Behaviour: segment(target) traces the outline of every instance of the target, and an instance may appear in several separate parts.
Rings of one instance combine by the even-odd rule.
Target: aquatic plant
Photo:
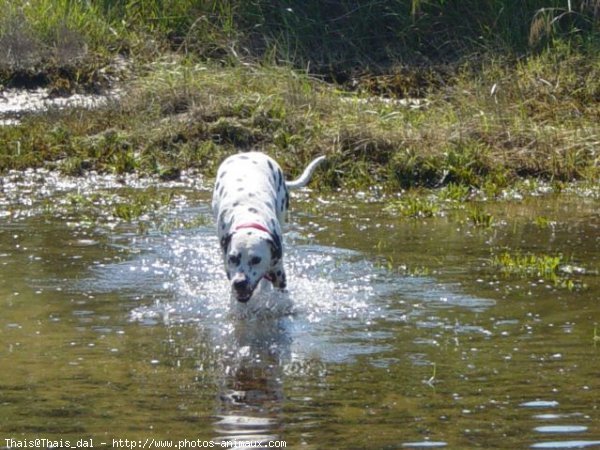
[[[411,194],[389,202],[384,209],[389,212],[395,214],[399,214],[403,217],[418,218],[428,218],[437,215],[440,211],[440,207],[437,202],[423,195]]]
[[[473,224],[478,227],[487,228],[491,227],[494,219],[492,215],[488,213],[478,204],[477,205],[470,207],[468,213],[470,219]]]
[[[112,215],[117,218],[128,222],[139,218],[144,215],[152,212],[159,208],[169,205],[173,197],[172,193],[167,191],[159,193],[154,189],[133,191],[119,201],[114,202],[112,209]]]
[[[432,374],[427,380],[423,380],[424,383],[431,387],[434,387],[434,385],[437,381],[436,377],[437,369],[437,365],[434,361],[431,365],[432,365]]]
[[[563,261],[563,255],[537,255],[529,253],[525,254],[518,252],[513,253],[507,252],[503,252],[497,255],[493,255],[491,260],[492,266],[499,268],[504,274],[525,277],[538,277],[555,281],[557,280],[558,270],[560,265]]]
[[[543,229],[552,227],[555,223],[545,216],[536,216],[534,220],[535,225],[539,228]]]
[[[472,193],[470,187],[466,185],[453,183],[449,183],[438,191],[437,195],[440,201],[448,203],[462,203],[466,201]]]
[[[581,289],[585,289],[588,285],[580,280],[574,277],[574,275],[584,275],[590,273],[581,267],[575,271],[567,262],[563,254],[550,255],[546,254],[541,254],[537,255],[532,253],[512,252],[506,251],[496,255],[493,254],[490,262],[492,267],[498,269],[505,277],[515,277],[524,279],[541,280],[551,282],[554,286],[568,290]]]

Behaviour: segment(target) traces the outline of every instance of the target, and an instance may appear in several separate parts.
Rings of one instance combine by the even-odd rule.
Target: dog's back
[[[260,214],[263,220],[266,214],[268,219],[276,218],[278,223],[283,223],[289,203],[289,195],[282,170],[276,162],[264,153],[256,152],[249,152],[230,156],[222,163],[218,170],[212,203],[213,214],[217,223],[226,221],[230,227],[234,225],[236,218],[247,220],[249,216]],[[232,217],[234,210],[242,208],[242,213]],[[224,217],[219,217],[220,213]]]

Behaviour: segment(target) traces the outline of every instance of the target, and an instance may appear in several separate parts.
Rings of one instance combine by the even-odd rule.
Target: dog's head
[[[267,231],[260,229],[238,229],[222,238],[221,244],[224,256],[225,268],[231,287],[232,293],[237,300],[244,303],[249,300],[260,281],[264,278],[271,280],[272,276],[270,272],[273,266],[281,256],[281,242]]]

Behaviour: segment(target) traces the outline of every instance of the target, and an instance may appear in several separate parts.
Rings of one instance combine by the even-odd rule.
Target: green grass
[[[312,0],[275,2],[271,0],[252,0],[244,2],[226,1],[233,28],[241,32],[238,38],[240,45],[265,58],[289,62],[298,67],[307,67],[335,78],[342,77],[358,65],[371,72],[386,71],[391,66],[410,64],[427,65],[434,61],[447,63],[493,51],[521,53],[548,45],[561,36],[588,33],[597,29],[597,13],[593,2],[574,1],[572,11],[567,11],[569,4],[566,0],[488,1],[467,0],[458,2],[439,0],[393,0],[384,2],[350,0],[331,2]],[[394,90],[416,92],[426,85],[435,85],[440,82],[439,76],[426,71],[414,72],[407,70],[398,72],[420,81],[421,88],[405,86],[400,75]]]
[[[478,227],[485,228],[490,228],[492,225],[494,220],[493,215],[488,213],[479,205],[475,205],[470,208],[468,212],[469,219],[470,219],[473,225]]]
[[[174,195],[170,192],[159,192],[153,188],[147,189],[130,189],[125,192],[118,194],[99,191],[85,195],[77,193],[68,195],[60,204],[47,205],[47,214],[59,214],[71,215],[75,214],[80,217],[85,217],[87,222],[94,223],[99,220],[115,220],[129,222],[135,221],[160,209],[169,205]]]
[[[507,275],[512,275],[525,278],[530,277],[536,277],[553,281],[557,278],[559,266],[565,261],[563,255],[546,255],[524,254],[517,252],[513,253],[507,252],[503,252],[498,255],[494,255],[491,262],[493,266],[499,268],[501,272]]]
[[[384,209],[393,214],[397,214],[403,217],[414,218],[420,218],[418,219],[433,217],[439,214],[441,210],[439,202],[438,202],[423,195],[416,194],[412,194],[389,202]]]
[[[123,201],[115,203],[112,210],[113,217],[129,222],[139,218],[146,214],[150,214],[154,211],[162,207],[169,205],[172,199],[172,195],[170,192],[158,194],[154,189],[140,191],[134,191]]]
[[[587,3],[574,2],[576,8],[546,27],[539,8],[552,7],[553,14],[565,13],[566,1],[487,2],[361,2],[181,1],[103,1],[86,2],[38,0],[15,2],[0,0],[4,13],[0,23],[0,50],[21,58],[0,58],[0,84],[47,83],[56,93],[107,87],[111,82],[112,58],[124,54],[133,68],[123,84],[122,98],[94,111],[78,109],[27,116],[19,125],[0,128],[0,171],[45,166],[78,176],[91,169],[118,174],[136,172],[175,178],[182,169],[193,168],[212,176],[220,159],[231,153],[256,148],[273,154],[293,177],[312,156],[327,154],[329,162],[316,176],[316,186],[332,189],[365,189],[375,185],[394,192],[407,188],[456,186],[450,196],[467,198],[475,191],[493,199],[521,179],[548,180],[559,186],[578,179],[596,184],[600,174],[597,144],[600,138],[600,61],[597,49],[597,22]],[[408,95],[427,97],[417,108],[400,103],[401,97]],[[322,82],[341,74],[349,78],[343,86]],[[537,38],[530,36],[533,19],[538,20]],[[407,205],[408,214],[418,214],[419,205]],[[361,74],[350,68],[362,67]]]
[[[564,40],[575,47],[597,42],[598,14],[596,2],[576,0],[530,0],[517,2],[503,0],[450,2],[442,0],[340,1],[298,0],[103,0],[85,1],[63,0],[0,0],[3,16],[0,21],[0,83],[44,78],[49,81],[61,76],[72,81],[87,82],[98,74],[98,67],[117,54],[124,54],[146,62],[167,51],[227,63],[252,60],[278,64],[284,63],[343,83],[357,85],[377,94],[423,96],[433,89],[445,85],[455,72],[447,66],[466,61],[485,61],[489,55],[508,55],[515,61],[521,56],[553,47]],[[372,78],[372,74],[388,76]]]
[[[570,290],[579,289],[584,289],[588,286],[579,279],[573,277],[574,271],[569,269],[568,263],[563,254],[552,255],[546,254],[541,254],[523,253],[519,251],[513,252],[505,251],[491,257],[491,267],[499,270],[502,275],[509,278],[528,279],[537,282],[541,280],[552,283],[554,286]],[[588,273],[585,269],[579,268],[579,272],[582,274]]]
[[[222,67],[176,57],[146,66],[146,75],[130,81],[121,100],[94,111],[82,110],[54,111],[25,118],[20,126],[0,127],[0,141],[10,143],[0,149],[0,171],[35,166],[55,166],[70,174],[77,174],[91,168],[105,172],[124,173],[131,172],[158,173],[195,167],[210,175],[224,155],[257,147],[272,154],[294,175],[311,158],[319,154],[328,154],[330,164],[316,175],[323,186],[359,189],[376,184],[393,191],[410,187],[461,186],[462,191],[453,195],[465,196],[470,189],[484,190],[492,198],[503,189],[523,177],[556,181],[597,180],[599,174],[596,144],[600,135],[598,102],[580,103],[578,120],[563,120],[571,108],[572,92],[567,89],[556,93],[563,101],[550,105],[554,118],[550,120],[542,113],[524,112],[535,100],[535,92],[520,93],[519,82],[528,83],[527,78],[508,84],[508,77],[517,75],[509,69],[491,64],[488,73],[463,75],[449,91],[433,94],[431,104],[423,109],[413,109],[356,93],[349,97],[334,88],[288,68],[249,66]],[[502,109],[489,99],[488,84],[492,75],[507,77]],[[573,71],[583,70],[582,66],[569,65]]]

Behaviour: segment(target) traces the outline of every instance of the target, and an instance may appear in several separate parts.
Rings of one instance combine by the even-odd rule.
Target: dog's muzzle
[[[253,293],[254,289],[250,282],[246,276],[242,274],[238,274],[233,278],[232,283],[232,289],[235,296],[238,301],[245,303],[250,299]]]

